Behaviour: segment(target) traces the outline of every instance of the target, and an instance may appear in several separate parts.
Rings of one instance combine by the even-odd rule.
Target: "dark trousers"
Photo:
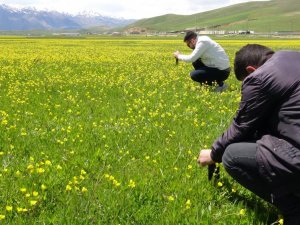
[[[265,200],[274,205],[281,211],[284,216],[284,225],[300,225],[300,187],[296,188],[292,191],[288,191],[282,195],[278,196],[274,195],[274,189],[277,187],[274,187],[261,176],[258,170],[259,166],[256,160],[257,144],[253,143],[243,142],[245,143],[238,143],[232,144],[227,147],[223,156],[222,160],[224,167],[229,174],[238,182],[246,188]],[[290,188],[286,188],[287,191]]]
[[[213,68],[205,66],[202,62],[201,59],[199,59],[191,64],[193,65],[193,66],[195,70],[190,73],[191,79],[202,84],[206,84],[211,85],[215,82],[220,86],[222,86],[224,81],[227,79],[230,73],[230,68],[229,68],[225,70],[220,70],[216,68]]]

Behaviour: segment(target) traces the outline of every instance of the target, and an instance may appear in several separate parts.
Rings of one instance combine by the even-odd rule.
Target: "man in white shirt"
[[[193,52],[189,55],[184,55],[177,51],[173,53],[175,58],[187,62],[191,62],[195,70],[190,73],[191,79],[202,84],[206,84],[211,86],[215,83],[219,84],[215,90],[215,91],[220,92],[226,90],[228,86],[224,82],[228,77],[230,73],[230,63],[229,58],[226,53],[224,49],[217,43],[207,36],[198,36],[194,31],[188,31],[184,37],[184,41],[189,48],[193,49]]]

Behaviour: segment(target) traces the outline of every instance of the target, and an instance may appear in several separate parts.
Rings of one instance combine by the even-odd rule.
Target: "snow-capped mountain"
[[[112,27],[122,27],[134,22],[136,20],[130,20],[126,19],[103,16],[97,13],[93,12],[84,12],[74,16],[66,13],[62,13],[54,11],[38,10],[34,8],[25,8],[21,9],[15,8],[2,4],[0,7],[0,30],[5,30],[9,31],[14,30],[44,30],[59,29],[70,30],[87,28],[99,26]]]

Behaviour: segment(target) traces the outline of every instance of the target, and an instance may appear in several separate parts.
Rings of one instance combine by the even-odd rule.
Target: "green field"
[[[197,85],[189,78],[190,64],[181,63],[176,67],[172,53],[177,50],[188,53],[189,51],[181,40],[115,39],[45,39],[2,37],[0,41],[0,141],[0,224],[148,224],[270,224],[278,220],[278,211],[261,201],[236,183],[226,174],[221,165],[221,179],[208,183],[206,169],[198,167],[196,161],[200,149],[209,147],[228,125],[235,114],[240,98],[240,83],[236,81],[233,73],[228,81],[230,89],[222,94],[213,92],[207,87]],[[300,40],[261,40],[256,42],[266,45],[276,50],[283,49],[300,49]],[[233,60],[234,54],[241,46],[254,40],[218,40]]]

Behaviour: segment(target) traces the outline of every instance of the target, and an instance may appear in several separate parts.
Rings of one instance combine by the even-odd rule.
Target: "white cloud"
[[[258,0],[213,0],[215,1],[207,0],[160,0],[162,1],[139,0],[65,0],[0,0],[0,4],[5,4],[10,6],[23,7],[34,7],[40,10],[53,10],[75,14],[85,11],[91,11],[101,13],[99,14],[115,17],[121,17],[131,19],[138,19],[152,17],[171,13],[176,14],[188,15],[226,6],[243,2],[256,1]]]

